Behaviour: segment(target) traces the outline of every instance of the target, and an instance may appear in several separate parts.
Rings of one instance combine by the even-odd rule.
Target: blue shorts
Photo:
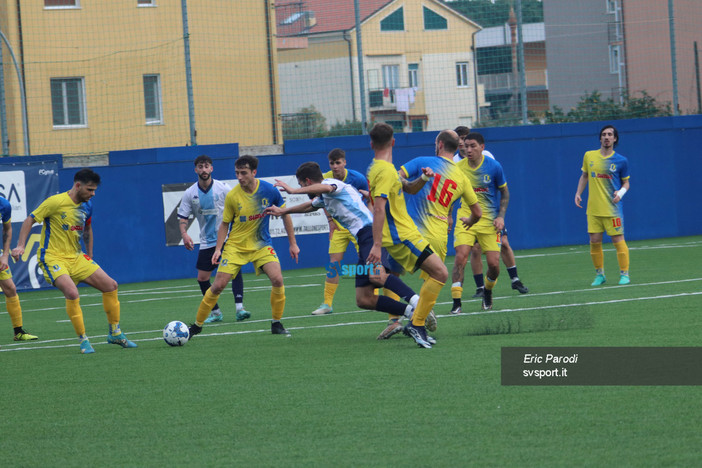
[[[359,231],[356,237],[358,244],[358,248],[359,256],[357,264],[359,266],[366,266],[366,260],[373,246],[372,226],[366,226]],[[381,252],[381,265],[388,271],[393,271],[397,272],[402,271],[402,267],[392,259],[384,247]],[[355,283],[356,287],[364,287],[372,284],[367,273],[360,274],[358,268],[357,271]]]

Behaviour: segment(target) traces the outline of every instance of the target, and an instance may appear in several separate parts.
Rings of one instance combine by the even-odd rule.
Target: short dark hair
[[[314,182],[321,182],[323,179],[323,175],[320,167],[318,163],[310,161],[304,163],[299,166],[296,172],[296,176],[298,180],[302,180],[309,179]]]
[[[79,182],[83,184],[92,183],[99,185],[101,181],[100,175],[92,170],[88,168],[84,168],[75,173],[73,180],[75,182]]]
[[[337,161],[341,159],[345,159],[345,151],[339,148],[335,148],[330,151],[328,155],[328,159],[330,162],[333,161]]]
[[[613,126],[613,125],[610,124],[606,125],[601,129],[599,133],[599,137],[601,138],[603,131],[609,128],[611,128],[613,131],[614,136],[616,140],[613,145],[613,147],[617,148],[616,147],[619,142],[619,138],[617,129]]]
[[[197,166],[200,164],[205,163],[212,165],[213,163],[212,159],[209,156],[205,155],[199,155],[194,161],[194,165]]]
[[[393,137],[394,132],[393,127],[386,123],[376,123],[371,129],[369,133],[371,140],[372,144],[377,148],[382,148],[389,144]]]
[[[445,151],[452,153],[455,153],[458,148],[459,139],[449,130],[441,131],[437,137],[437,141],[443,142]]]
[[[463,126],[459,126],[454,129],[454,131],[458,134],[459,138],[461,138],[470,133],[471,129],[469,127]]]
[[[474,140],[478,142],[479,144],[483,145],[486,143],[482,134],[477,132],[470,132],[462,139],[467,140]]]
[[[243,155],[238,158],[235,162],[235,168],[243,169],[247,166],[252,171],[257,169],[258,163],[258,158],[254,156],[250,155]]]

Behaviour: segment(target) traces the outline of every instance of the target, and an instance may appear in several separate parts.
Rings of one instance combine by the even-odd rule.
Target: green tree
[[[295,114],[282,114],[283,139],[287,140],[326,137],[328,133],[326,126],[326,118],[312,105],[301,109]]]
[[[620,103],[611,98],[603,99],[599,91],[594,91],[581,97],[577,105],[566,113],[559,106],[554,106],[552,111],[546,111],[542,123],[584,122],[588,121],[659,117],[673,115],[670,103],[659,103],[645,91],[640,92],[638,96],[632,96],[625,92]],[[540,123],[542,120],[531,120],[535,123]]]
[[[363,135],[362,126],[362,122],[355,120],[346,120],[343,122],[338,122],[330,128],[328,136],[338,136],[359,135]]]

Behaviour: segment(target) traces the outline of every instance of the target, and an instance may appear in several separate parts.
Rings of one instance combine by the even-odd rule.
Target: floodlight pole
[[[673,115],[675,116],[679,115],[678,110],[678,88],[677,71],[676,48],[675,37],[674,14],[674,9],[673,0],[668,0],[669,25],[670,45],[672,76],[673,98]]]
[[[187,0],[181,0],[182,21],[184,45],[185,67],[188,104],[190,131],[190,144],[193,146],[197,145],[196,138],[196,130],[194,106],[193,85],[192,80],[191,63],[190,46],[188,20],[187,7]]]
[[[366,99],[365,86],[363,62],[362,37],[361,28],[359,0],[354,0],[355,18],[357,49],[357,56],[359,75],[360,105],[362,132],[364,135],[368,133],[367,129],[366,108]]]
[[[22,117],[23,132],[25,156],[31,155],[30,151],[28,133],[28,123],[27,114],[26,97],[22,75],[17,61],[12,48],[8,40],[2,31],[0,29],[0,36],[7,46],[16,70],[19,84],[21,101]],[[5,143],[3,140],[3,146]]]

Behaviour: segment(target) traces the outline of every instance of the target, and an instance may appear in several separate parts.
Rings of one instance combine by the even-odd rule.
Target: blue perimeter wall
[[[95,259],[111,276],[122,283],[194,277],[196,254],[181,247],[166,247],[161,185],[196,181],[192,162],[199,153],[213,157],[215,179],[234,179],[234,162],[238,154],[238,145],[232,144],[111,152],[109,167],[95,167],[102,177],[102,183],[94,200]],[[585,211],[574,206],[574,198],[584,151],[599,148],[598,133],[604,122],[478,129],[486,138],[486,146],[503,165],[511,194],[506,223],[509,229],[511,243],[515,250],[588,243]],[[702,116],[677,117],[615,121],[621,140],[616,150],[630,159],[631,187],[624,200],[626,238],[630,240],[702,234],[702,205],[689,182],[702,174]],[[329,150],[339,146],[347,151],[347,167],[364,173],[373,157],[367,135],[291,141],[285,143],[285,155],[260,156],[258,176],[292,175],[301,162],[316,161],[325,169],[329,167],[326,157]],[[325,266],[328,262],[328,234],[297,236],[301,252],[297,266],[289,257],[286,238],[275,238],[274,243],[284,269]],[[434,154],[434,140],[437,132],[397,134],[393,161],[397,167],[414,157]],[[71,187],[75,168],[60,169],[60,188],[63,192]],[[349,250],[344,262],[354,262],[355,254]],[[452,236],[449,240],[449,255],[454,254]]]

